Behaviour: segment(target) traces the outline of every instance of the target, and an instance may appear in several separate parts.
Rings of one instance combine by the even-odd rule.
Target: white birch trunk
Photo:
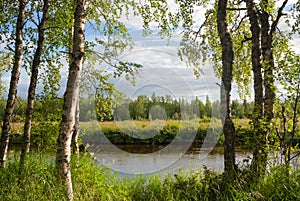
[[[80,124],[79,120],[80,116],[79,99],[77,100],[76,109],[75,120],[75,124],[73,132],[72,141],[72,145],[73,153],[76,154],[78,159],[79,159],[79,153],[78,138],[80,131]]]
[[[10,86],[8,96],[5,112],[3,119],[2,131],[0,147],[0,160],[1,166],[3,169],[6,165],[6,161],[8,149],[10,133],[10,127],[11,117],[13,113],[15,102],[15,101],[17,94],[17,88],[20,74],[20,70],[22,65],[23,57],[23,27],[25,19],[25,13],[26,1],[24,0],[19,0],[19,8],[17,21],[16,28],[14,59],[14,62],[11,74]]]
[[[69,200],[73,201],[73,191],[72,186],[70,166],[71,152],[71,143],[73,130],[75,123],[75,118],[76,106],[79,96],[79,89],[81,74],[84,58],[84,37],[86,18],[86,10],[87,0],[76,0],[76,9],[74,15],[74,27],[73,46],[71,56],[72,56],[70,65],[69,69],[69,73],[66,91],[64,95],[63,114],[62,120],[60,126],[60,133],[57,142],[56,165],[58,172],[59,176],[66,187],[67,192]]]

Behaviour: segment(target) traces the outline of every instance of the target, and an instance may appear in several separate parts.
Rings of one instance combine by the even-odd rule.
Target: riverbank
[[[285,170],[280,167],[272,167],[265,177],[254,183],[249,182],[247,178],[251,175],[249,171],[238,172],[238,179],[233,183],[229,183],[222,174],[215,173],[207,169],[190,172],[181,172],[175,175],[170,174],[163,178],[157,175],[150,177],[138,176],[131,178],[121,178],[101,166],[95,166],[93,160],[85,155],[77,162],[73,158],[71,168],[75,200],[85,201],[86,200],[99,200],[146,201],[201,200],[250,200],[300,200],[299,192],[300,190],[300,172],[297,171],[287,175]],[[19,168],[17,160],[9,160],[7,168],[0,170],[0,194],[1,200],[54,200],[66,200],[63,192],[63,186],[58,182],[55,167],[53,161],[43,154],[35,154],[29,156],[21,175],[19,175]]]
[[[224,141],[224,137],[222,133],[222,125],[220,120],[212,119],[213,120],[194,119],[187,121],[177,121],[173,120],[165,121],[125,121],[119,122],[115,121],[107,122],[83,122],[81,125],[81,132],[80,137],[85,144],[99,144],[112,143],[117,145],[132,144],[139,144],[166,145],[172,142],[175,143],[179,143],[202,144],[205,140],[207,136],[211,143],[218,146],[222,145]],[[236,146],[248,146],[247,149],[251,145],[250,141],[252,137],[252,131],[249,125],[249,119],[240,119],[234,121],[237,123],[236,130]]]
[[[167,145],[172,142],[175,143],[202,144],[206,138],[210,140],[210,142],[218,146],[222,146],[224,141],[224,137],[222,133],[222,125],[220,120],[212,119],[192,119],[194,120],[182,121],[175,120],[161,121],[124,121],[120,122],[116,121],[98,122],[80,122],[81,130],[79,139],[82,144],[93,144],[97,145],[102,144],[112,143],[116,145],[136,144],[155,145]],[[39,147],[43,149],[55,149],[56,142],[59,130],[59,124],[56,122],[42,122],[40,123],[33,123],[31,142],[34,147]],[[251,150],[254,145],[253,133],[249,119],[233,119],[236,127],[236,146]],[[10,141],[11,145],[19,146],[22,143],[23,123],[12,123],[12,133]],[[292,145],[296,146],[300,141],[300,137],[296,136]],[[268,140],[272,143],[272,138]]]

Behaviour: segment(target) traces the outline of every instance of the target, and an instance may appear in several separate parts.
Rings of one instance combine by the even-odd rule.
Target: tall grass
[[[1,169],[0,174],[0,200],[5,200],[9,201],[12,200],[21,201],[44,200],[67,200],[64,194],[63,186],[57,181],[56,170],[53,161],[45,160],[49,157],[43,157],[40,155],[35,155],[28,158],[21,174],[20,175],[19,168],[19,162],[18,158],[10,159],[5,169]]]
[[[228,182],[222,174],[218,174],[206,169],[193,172],[180,172],[175,175],[171,173],[163,177],[156,175],[148,177],[142,176],[137,176],[129,178],[120,177],[116,174],[100,166],[95,166],[94,161],[90,158],[84,155],[79,162],[73,159],[71,164],[74,194],[75,200],[85,201],[96,200],[108,200],[113,201],[117,200],[130,201],[149,201],[214,200],[281,200],[300,200],[300,171],[293,172],[292,174],[287,174],[286,170],[281,167],[273,167],[267,175],[255,183],[250,183],[248,179],[250,174],[248,170],[238,173],[238,179],[233,183]],[[35,154],[30,156],[25,165],[22,175],[19,174],[19,165],[17,160],[9,160],[8,167],[0,170],[0,200],[23,200],[47,200],[52,201],[59,200],[66,200],[63,186],[58,182],[53,157],[47,155]]]

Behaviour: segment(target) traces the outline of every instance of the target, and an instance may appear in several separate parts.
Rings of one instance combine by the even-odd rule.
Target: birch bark
[[[8,97],[6,105],[5,112],[3,119],[2,132],[1,138],[0,155],[0,160],[1,166],[3,169],[6,165],[6,161],[8,149],[10,133],[10,127],[11,117],[14,109],[16,96],[17,96],[17,88],[20,75],[20,70],[22,65],[23,59],[23,50],[22,52],[23,44],[23,29],[25,18],[25,13],[26,1],[24,0],[19,0],[19,7],[16,28],[15,48],[14,53],[14,61],[12,70],[9,90]]]
[[[24,130],[23,143],[24,143],[21,154],[20,161],[21,166],[22,166],[25,160],[26,155],[30,150],[30,141],[32,122],[32,117],[34,109],[34,102],[36,89],[37,85],[39,70],[39,66],[41,62],[41,57],[43,52],[45,37],[45,28],[48,17],[49,2],[48,0],[44,0],[43,3],[44,3],[43,8],[43,15],[40,23],[38,26],[38,39],[36,51],[34,55],[33,62],[31,68],[31,74],[29,87],[28,91],[27,102],[26,117],[24,126]]]
[[[232,74],[232,70],[234,55],[232,41],[227,27],[226,16],[227,5],[228,1],[226,0],[219,0],[218,3],[217,18],[217,22],[218,34],[221,42],[222,48],[222,74],[221,97],[221,113],[223,126],[223,130],[225,138],[224,145],[224,161],[225,173],[233,179],[235,167],[235,129],[234,124],[231,117],[231,92]]]
[[[72,186],[70,166],[71,152],[71,144],[73,129],[75,124],[75,120],[76,106],[79,96],[79,88],[81,76],[81,72],[83,64],[84,58],[84,50],[85,40],[84,36],[86,19],[86,12],[87,0],[76,0],[75,7],[76,7],[74,15],[74,27],[73,44],[71,56],[71,62],[69,68],[69,72],[66,91],[64,95],[63,113],[62,120],[60,126],[60,132],[57,141],[56,165],[59,176],[66,188],[69,200],[73,200],[73,190]]]

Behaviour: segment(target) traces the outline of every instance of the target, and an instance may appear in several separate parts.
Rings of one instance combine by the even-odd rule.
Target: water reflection
[[[211,152],[210,149],[204,149],[194,145],[185,153],[181,153],[179,156],[177,152],[171,151],[163,154],[147,155],[148,153],[158,149],[158,146],[148,145],[118,145],[118,148],[125,150],[124,152],[120,152],[112,150],[105,149],[105,145],[94,146],[93,148],[97,163],[104,165],[115,171],[120,172],[121,175],[149,174],[157,173],[163,175],[170,173],[177,173],[180,169],[189,170],[198,170],[204,166],[216,172],[222,172],[224,168],[223,148],[214,148]],[[247,160],[251,155],[248,151],[240,149],[236,153],[236,157],[237,163],[241,166],[248,162]],[[137,154],[128,154],[126,151],[135,152]],[[166,164],[170,164],[166,168]],[[146,153],[147,157],[144,157]]]

